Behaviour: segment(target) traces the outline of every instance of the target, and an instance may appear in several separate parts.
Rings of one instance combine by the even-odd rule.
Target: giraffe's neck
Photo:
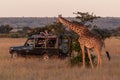
[[[72,24],[71,22],[61,17],[59,17],[58,20],[66,26],[70,28],[71,28]]]
[[[87,29],[87,28],[82,25],[78,25],[71,22],[61,17],[58,17],[58,20],[65,25],[76,33],[81,36],[90,30]]]

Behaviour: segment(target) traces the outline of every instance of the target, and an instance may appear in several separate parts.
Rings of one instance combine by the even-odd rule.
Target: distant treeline
[[[52,24],[56,21],[57,18],[55,17],[10,17],[6,18],[8,17],[2,17],[4,18],[0,18],[0,25],[9,25],[14,28],[31,27],[29,28],[41,27]],[[93,24],[97,26],[97,27],[102,29],[103,28],[107,29],[112,28],[112,29],[120,26],[120,18],[118,17],[100,17],[102,18],[95,19],[93,23]],[[75,18],[71,17],[65,17],[69,20],[75,20]]]
[[[54,22],[56,22],[56,18],[54,17],[44,17],[40,18],[36,17],[36,18],[31,17],[29,18],[21,17],[23,18],[0,18],[0,37],[10,37],[15,38],[24,37],[28,37],[34,34],[39,34],[41,32],[45,32],[43,31],[48,30],[49,33],[52,29],[54,29],[54,33],[57,35],[61,34],[65,34],[72,35],[72,37],[77,39],[78,38],[76,33],[75,33],[64,26],[63,24],[59,23],[59,24]],[[74,23],[85,25],[87,27],[91,30],[91,32],[95,33],[95,34],[100,36],[104,39],[112,36],[119,36],[120,34],[120,18],[110,17],[105,17],[105,18],[94,15],[87,12],[86,13],[80,12],[78,12],[73,14],[76,14],[76,17],[75,18],[67,17],[65,18],[67,19]]]
[[[56,35],[61,34],[65,34],[63,33],[73,35],[75,37],[74,33],[70,30],[65,27],[65,26],[61,24],[55,24],[57,23],[49,25],[42,27],[31,28],[29,27],[22,27],[22,29],[18,30],[20,29],[15,29],[15,30],[14,32],[14,28],[10,27],[12,26],[6,25],[0,25],[0,37],[6,37],[17,38],[24,37],[28,37],[34,34],[39,34],[41,32],[45,32],[43,31],[48,30],[49,33],[53,28],[55,31],[55,33]],[[91,31],[96,34],[98,34],[103,38],[114,36],[120,36],[120,27],[118,27],[114,29],[105,29],[95,28],[97,27],[93,28],[92,27]]]

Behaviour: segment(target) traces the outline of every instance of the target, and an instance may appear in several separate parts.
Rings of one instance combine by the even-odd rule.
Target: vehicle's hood
[[[10,47],[10,51],[13,50],[28,50],[26,49],[32,50],[33,48],[33,46],[12,46],[14,47]]]
[[[24,46],[13,46],[9,48],[11,49],[9,50],[20,50],[24,48]]]

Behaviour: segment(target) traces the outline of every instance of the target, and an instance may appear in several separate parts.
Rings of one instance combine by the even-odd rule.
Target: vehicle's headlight
[[[10,50],[13,50],[13,47],[11,47]]]

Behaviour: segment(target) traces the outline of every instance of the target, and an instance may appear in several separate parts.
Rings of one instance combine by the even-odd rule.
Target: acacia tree
[[[92,32],[97,35],[99,35],[104,41],[107,37],[108,38],[112,36],[112,32],[109,30],[105,29],[101,29],[99,28],[95,25],[93,25],[93,21],[96,19],[101,18],[100,16],[97,16],[92,13],[91,14],[87,12],[83,13],[85,12],[75,12],[77,13],[72,13],[76,15],[76,17],[77,21],[73,21],[75,22],[86,26],[89,28],[91,28],[91,32]]]
[[[99,18],[101,17],[94,15],[92,12],[91,14],[87,12],[77,12],[75,13],[76,12],[72,13],[76,15],[75,19],[76,17],[76,20],[73,20],[73,23],[85,25],[87,27],[93,29],[91,28],[96,28],[97,26],[92,24],[95,19]],[[77,34],[73,32],[72,31],[73,37],[75,37],[73,36],[78,37],[76,38],[72,38],[78,40],[79,36],[76,36],[75,35]]]
[[[75,12],[77,13],[72,13],[76,15],[76,17],[77,21],[73,21],[80,24],[85,25],[89,27],[91,27],[91,23],[93,23],[93,19],[94,20],[98,18],[100,18],[100,16],[97,16],[92,13],[91,14],[87,12]]]
[[[76,18],[77,19],[72,21],[72,22],[78,24],[85,25],[87,27],[93,29],[91,28],[96,28],[97,26],[92,24],[95,19],[99,18],[101,17],[94,15],[92,12],[91,14],[87,12],[77,12],[75,13],[76,12],[72,13],[76,15],[75,19]],[[75,39],[77,40],[79,37],[77,34],[72,31],[71,30],[71,34],[73,34],[73,37],[76,37],[72,39],[76,40]]]

